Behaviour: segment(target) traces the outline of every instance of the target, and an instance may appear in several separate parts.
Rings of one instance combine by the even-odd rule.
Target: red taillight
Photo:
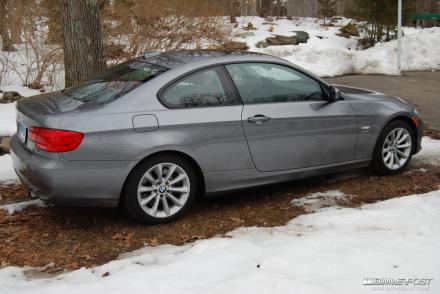
[[[35,143],[37,148],[50,152],[64,152],[71,151],[77,148],[80,144],[84,136],[82,133],[72,131],[53,129],[37,127],[31,127],[30,132],[29,139]]]

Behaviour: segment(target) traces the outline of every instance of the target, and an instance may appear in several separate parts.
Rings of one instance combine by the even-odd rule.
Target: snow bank
[[[0,136],[9,136],[13,135],[16,131],[16,112],[15,107],[16,103],[8,103],[4,104],[0,103]],[[30,89],[26,87],[15,85],[1,85],[0,89],[5,92],[8,91],[13,91],[18,92],[21,96],[26,97],[41,94],[41,92],[37,90]]]
[[[408,28],[404,30],[405,35],[402,39],[402,71],[412,71],[440,69],[440,27],[426,29],[412,29]],[[375,47],[362,51],[357,51],[353,56],[354,73],[375,74],[397,74],[397,64],[396,53],[397,41],[395,40],[389,42],[376,44]]]
[[[440,285],[437,281],[440,270],[440,265],[434,257],[440,255],[440,190],[430,193],[399,198],[357,208],[333,208],[322,210],[317,213],[300,216],[285,226],[274,228],[243,228],[229,234],[230,238],[214,238],[179,247],[166,245],[153,248],[147,247],[124,256],[120,259],[92,269],[82,269],[52,278],[26,280],[22,268],[8,267],[0,270],[0,288],[3,293],[45,293],[141,293],[147,291],[153,293],[293,293],[373,293],[373,286],[362,285],[364,278],[435,278],[427,293],[439,293]],[[398,285],[398,291],[410,288]]]
[[[317,19],[311,18],[303,18],[291,20],[283,19],[273,21],[276,25],[264,24],[264,19],[257,17],[242,17],[239,21],[241,26],[251,22],[258,29],[253,32],[255,36],[234,38],[236,41],[247,42],[250,51],[254,51],[281,57],[310,71],[322,77],[329,77],[355,73],[360,74],[397,74],[397,61],[396,54],[397,40],[384,43],[378,43],[375,47],[359,51],[357,49],[357,37],[346,38],[335,35],[339,32],[339,26],[324,28],[319,24]],[[402,70],[406,71],[429,70],[440,70],[440,28],[415,29],[407,27],[403,29],[404,33],[402,40]],[[305,31],[311,36],[306,44],[279,46],[270,46],[266,48],[256,48],[256,43],[274,34],[290,36],[294,36],[296,30]],[[348,23],[350,19],[342,19],[340,26]],[[241,32],[240,27],[236,32]]]
[[[440,165],[440,140],[435,140],[425,136],[425,137],[422,138],[422,150],[417,154],[413,157],[412,162],[414,163],[423,164],[427,164]]]
[[[15,182],[19,181],[19,180],[13,168],[13,165],[11,160],[10,155],[6,154],[7,155],[0,156],[0,183],[5,183]]]
[[[5,104],[0,104],[0,136],[10,136],[16,132],[16,116],[15,103],[7,103]]]
[[[16,212],[20,212],[31,206],[34,206],[43,207],[47,205],[41,200],[37,199],[38,200],[33,200],[16,203],[9,204],[3,205],[0,206],[0,210],[4,210],[10,215],[14,214]]]
[[[19,93],[22,97],[29,97],[35,95],[41,94],[41,92],[39,90],[31,89],[25,86],[19,86],[19,84],[17,83],[12,83],[8,85],[1,85],[0,89],[4,92],[10,91],[14,91]]]

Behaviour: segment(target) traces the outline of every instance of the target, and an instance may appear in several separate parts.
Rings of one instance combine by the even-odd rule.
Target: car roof
[[[250,60],[273,61],[278,59],[271,56],[255,52],[232,50],[203,50],[184,50],[164,52],[155,54],[151,54],[152,56],[141,57],[144,61],[172,69],[181,66],[193,63],[199,63],[201,62],[206,64],[229,61]]]

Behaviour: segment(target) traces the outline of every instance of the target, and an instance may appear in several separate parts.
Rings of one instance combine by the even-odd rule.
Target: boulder
[[[271,23],[275,21],[275,19],[269,16],[265,18],[265,22],[267,22]]]
[[[227,43],[226,42],[223,46],[223,49],[232,50],[248,50],[249,48],[246,42],[240,42],[232,41]]]
[[[270,46],[289,45],[296,45],[298,44],[298,40],[294,37],[291,37],[279,35],[274,35],[274,37],[270,37],[266,38],[266,43]]]
[[[14,91],[7,91],[2,93],[1,92],[0,99],[0,103],[9,103],[17,101],[22,99],[25,98],[21,96],[18,92]]]
[[[349,38],[352,36],[356,36],[357,37],[359,36],[359,32],[355,24],[351,23],[348,23],[348,24],[344,26],[339,29],[341,31],[337,35],[342,37]]]
[[[297,43],[307,43],[307,41],[308,41],[310,37],[308,33],[304,31],[292,31],[296,33],[297,34],[293,37],[299,42]]]
[[[267,44],[266,41],[262,40],[264,41],[261,41],[257,42],[255,46],[258,48],[265,48],[269,46],[268,42]]]
[[[235,37],[239,37],[244,38],[248,37],[255,36],[255,33],[254,32],[246,31],[247,32],[243,32],[234,34]]]
[[[0,135],[0,155],[1,155],[5,153],[10,153],[10,137],[1,137]]]
[[[247,22],[249,23],[245,26],[243,26],[243,29],[246,30],[256,30],[256,29],[252,23],[253,22]]]

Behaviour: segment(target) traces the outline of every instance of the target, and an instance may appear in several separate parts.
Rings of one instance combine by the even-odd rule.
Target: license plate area
[[[27,127],[21,122],[17,122],[17,135],[20,140],[22,143],[26,143],[27,137]]]

